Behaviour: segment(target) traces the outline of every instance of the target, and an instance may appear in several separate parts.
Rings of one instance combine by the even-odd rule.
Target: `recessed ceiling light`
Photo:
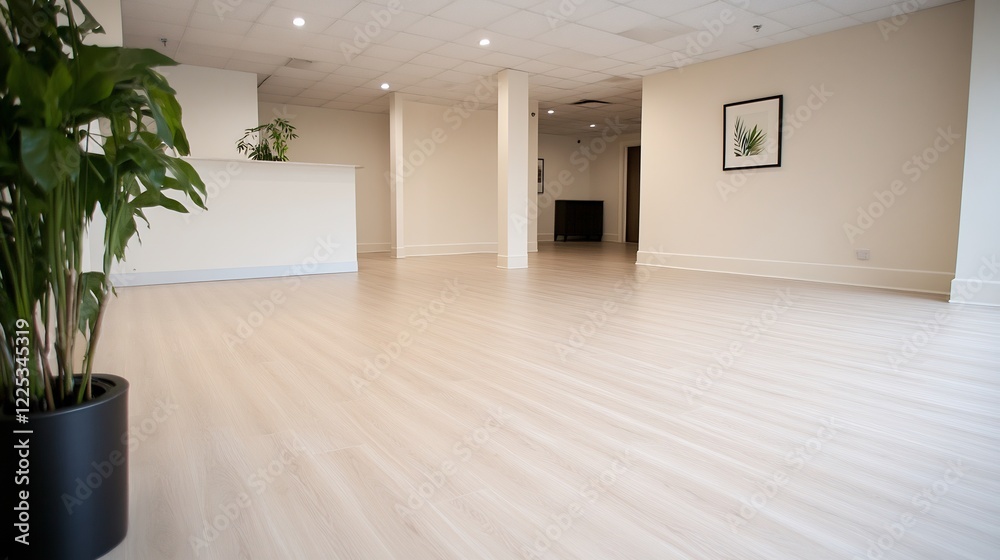
[[[484,38],[479,41],[479,45],[482,46],[486,46],[490,45],[491,42],[490,41],[488,38]]]
[[[297,17],[292,20],[293,24],[298,27],[301,27],[305,25],[305,20],[301,17]]]
[[[590,128],[594,128],[598,125],[594,124],[590,124],[590,126],[589,124]]]
[[[555,112],[554,110],[550,109],[546,112],[549,114],[554,114]]]
[[[388,83],[382,83],[380,87],[384,90],[388,90],[390,88],[390,84]]]

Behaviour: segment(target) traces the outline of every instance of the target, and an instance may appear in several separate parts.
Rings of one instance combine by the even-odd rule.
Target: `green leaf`
[[[766,133],[756,125],[748,131],[741,118],[737,118],[734,124],[734,155],[738,157],[746,157],[758,155],[763,153],[765,148]]]
[[[102,34],[105,32],[102,26],[80,0],[72,0],[74,5],[79,9],[84,16],[84,20],[81,22],[77,22],[78,29],[84,37],[85,36],[90,33],[98,33]]]
[[[44,115],[44,98],[48,82],[48,77],[43,69],[30,63],[21,53],[16,52],[12,54],[10,68],[6,76],[7,80],[7,94],[19,101],[21,105],[21,114],[27,117],[28,121],[34,125],[40,125],[45,119],[37,117]]]
[[[189,213],[188,209],[180,202],[176,200],[170,198],[166,196],[160,195],[159,206],[172,211],[180,213]]]
[[[42,99],[44,103],[44,116],[45,126],[49,128],[55,128],[61,125],[64,117],[64,113],[62,108],[65,103],[63,97],[70,89],[73,84],[73,79],[66,65],[60,62],[56,66],[53,71],[52,75],[48,78],[44,94]]]
[[[80,274],[79,282],[80,300],[78,323],[78,330],[88,337],[96,325],[97,317],[106,295],[105,284],[105,276],[103,272],[93,271]]]
[[[190,148],[182,124],[181,108],[172,89],[166,88],[153,77],[147,77],[144,81],[144,88],[150,103],[149,104],[156,126],[156,131],[161,140],[167,145],[175,148],[180,155],[186,155],[190,153]]]
[[[74,143],[59,131],[49,129],[29,128],[23,128],[21,134],[21,157],[26,171],[44,190],[49,191],[68,179],[74,180],[78,177],[81,159],[79,146]]]

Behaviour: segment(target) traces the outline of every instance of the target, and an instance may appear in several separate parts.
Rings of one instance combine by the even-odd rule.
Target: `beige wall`
[[[104,46],[123,46],[123,30],[121,4],[121,0],[88,0],[85,5],[87,9],[100,24],[104,30],[104,34],[93,34],[88,37],[86,42],[93,45]],[[74,14],[81,15],[78,9],[74,5]]]
[[[1000,0],[976,0],[969,100],[968,137],[966,147],[958,253],[955,280],[952,285],[951,301],[995,305],[1000,305],[1000,273],[997,262],[1000,257],[1000,218],[996,215],[1000,209],[1000,167],[997,163],[997,153],[1000,148],[1000,113],[995,106],[1000,96],[1000,73],[997,59],[1000,52]]]
[[[627,125],[622,128],[605,123],[600,132],[576,136],[558,135],[539,135],[539,157],[545,158],[546,172],[546,194],[540,195],[538,201],[539,241],[549,241],[553,240],[554,218],[554,199],[604,200],[604,242],[622,242],[622,208],[624,185],[624,160],[626,147],[640,145],[640,135],[634,131],[630,133]],[[567,181],[560,181],[559,176],[565,177]]]
[[[268,103],[262,102],[259,106],[259,123],[269,122],[276,117],[287,118],[295,127],[299,137],[289,142],[289,161],[316,163],[348,164],[362,166],[357,171],[357,232],[359,252],[389,251],[389,184],[387,178],[389,166],[389,115]]]
[[[590,191],[593,199],[604,200],[604,241],[619,242],[624,241],[623,216],[625,165],[628,146],[640,146],[640,134],[630,132],[627,126],[622,133],[612,136],[613,140],[607,143],[607,149],[591,164]]]
[[[894,32],[874,23],[646,77],[643,89],[643,151],[640,263],[657,257],[670,266],[948,293],[955,263],[961,190],[971,43],[972,2],[961,2],[912,14]],[[721,172],[722,104],[783,93],[786,125],[781,168]],[[871,249],[870,261],[855,260],[855,249]],[[878,217],[859,216],[859,207]]]
[[[235,144],[246,129],[256,126],[258,118],[256,75],[251,73],[200,67],[188,65],[159,68],[176,92],[182,108],[183,123],[190,143],[192,156],[202,158],[247,159],[236,151]]]
[[[497,133],[498,117],[496,112],[483,110],[460,114],[451,107],[404,101],[403,145],[405,186],[404,201],[405,255],[410,256],[478,252],[496,252],[498,239],[497,220]]]
[[[537,197],[538,241],[552,241],[554,228],[554,200],[591,200],[590,178],[593,162],[582,156],[581,147],[583,142],[590,140],[586,135],[572,136],[540,134],[538,142],[538,157],[545,160],[545,192]]]

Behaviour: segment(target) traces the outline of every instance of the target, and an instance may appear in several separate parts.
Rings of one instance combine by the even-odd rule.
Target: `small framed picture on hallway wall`
[[[777,167],[781,165],[783,95],[768,97],[726,104],[724,105],[723,170]]]
[[[540,158],[538,160],[537,183],[537,193],[540,194],[544,193],[544,159]]]

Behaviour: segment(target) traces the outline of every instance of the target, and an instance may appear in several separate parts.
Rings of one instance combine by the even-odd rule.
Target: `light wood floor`
[[[390,260],[386,255],[362,255],[359,274],[121,289],[108,318],[100,366],[131,380],[131,526],[127,540],[106,559],[721,559],[1000,559],[1000,310],[948,304],[939,296],[634,266],[634,245],[549,242],[524,270],[497,270],[495,254]],[[241,320],[258,325],[241,344],[232,343]],[[271,296],[278,301],[269,317],[252,315]]]

